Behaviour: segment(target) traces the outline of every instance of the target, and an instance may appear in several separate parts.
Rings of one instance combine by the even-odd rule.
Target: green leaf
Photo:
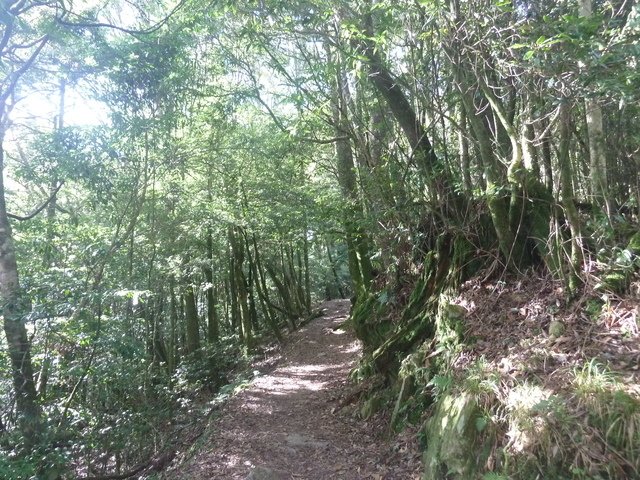
[[[488,421],[486,417],[477,417],[475,421],[475,426],[476,430],[480,433],[484,431],[488,425]]]
[[[384,305],[388,303],[388,293],[385,291],[383,291],[378,297],[378,302],[382,305]]]

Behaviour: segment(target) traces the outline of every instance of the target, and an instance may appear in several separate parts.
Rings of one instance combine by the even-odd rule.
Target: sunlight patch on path
[[[355,365],[362,345],[349,332],[335,327],[347,317],[349,301],[333,301],[327,303],[328,309],[324,316],[291,335],[283,348],[280,365],[262,376],[258,375],[248,387],[230,400],[217,420],[211,442],[178,476],[162,477],[166,480],[243,480],[261,478],[262,473],[281,472],[280,476],[263,477],[308,480],[361,480],[411,478],[404,476],[387,476],[388,471],[381,466],[389,452],[383,442],[363,423],[357,423],[346,409],[337,411],[333,409],[346,394],[345,387],[349,371]]]
[[[268,376],[256,379],[253,385],[255,389],[274,395],[300,390],[319,391],[326,388],[327,382],[323,378],[330,378],[337,365],[319,364],[314,365],[294,365],[279,369],[277,374],[273,373]]]
[[[341,353],[350,354],[354,354],[358,353],[361,349],[361,347],[360,343],[361,342],[355,341],[348,344],[338,349]]]

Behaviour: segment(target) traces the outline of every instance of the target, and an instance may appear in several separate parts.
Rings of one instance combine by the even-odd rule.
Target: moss
[[[529,251],[534,251],[537,255],[547,266],[552,273],[556,273],[559,268],[556,258],[550,250],[547,242],[550,234],[549,221],[551,214],[551,206],[554,201],[553,197],[542,183],[531,175],[528,175],[525,180],[525,191],[523,196],[526,201],[523,207],[523,216],[524,228],[519,229],[526,234],[526,242]],[[536,259],[534,255],[530,259],[531,263],[536,263]]]
[[[363,419],[367,420],[384,407],[388,400],[386,395],[382,392],[375,393],[363,403],[360,410],[360,414]]]
[[[427,290],[428,286],[428,275],[422,275],[416,282],[409,298],[407,305],[404,310],[402,315],[403,319],[408,320],[413,318],[420,314],[424,307],[428,299],[428,294]],[[424,263],[425,267],[425,271],[430,270],[435,260],[435,254],[431,251],[427,256]]]
[[[611,291],[619,294],[624,292],[628,288],[630,280],[630,276],[626,272],[617,270],[613,270],[603,275],[601,280],[602,280],[600,285],[597,286],[598,290],[602,290]]]
[[[602,310],[603,303],[601,299],[591,299],[587,301],[585,308],[585,312],[591,320],[595,321],[599,320]]]
[[[444,395],[438,402],[434,414],[425,425],[428,447],[423,457],[424,475],[424,480],[439,480],[444,478],[465,480],[475,478],[488,457],[489,450],[481,431],[487,427],[486,419],[482,414],[474,397],[468,393]]]
[[[487,205],[489,209],[496,234],[500,250],[505,258],[511,259],[511,253],[514,242],[514,238],[510,227],[509,218],[508,198],[502,194],[498,195],[493,192],[493,187],[488,185],[487,192]]]
[[[416,283],[408,302],[394,331],[380,346],[373,351],[372,357],[379,371],[395,376],[399,367],[399,361],[403,358],[422,342],[432,339],[436,332],[436,315],[440,294],[446,289],[452,287],[452,280],[448,273],[456,267],[452,263],[453,244],[452,237],[448,234],[444,234],[438,237],[436,250],[426,254],[423,273]]]
[[[549,334],[552,338],[556,338],[561,337],[564,333],[566,329],[564,323],[560,321],[555,320],[550,323],[549,328]]]
[[[457,285],[466,279],[471,277],[481,269],[483,265],[483,259],[475,254],[476,248],[468,239],[460,235],[455,238],[453,243],[452,266],[449,273],[449,285]]]
[[[636,232],[630,239],[625,249],[620,251],[615,260],[615,265],[601,277],[601,282],[597,287],[598,290],[611,291],[618,294],[622,294],[629,288],[633,275],[637,268],[637,257],[640,256],[640,232]]]
[[[464,342],[464,321],[467,311],[464,307],[456,304],[445,302],[441,302],[439,311],[437,317],[438,344],[458,345]]]
[[[505,258],[508,259],[511,267],[522,268],[537,264],[542,259],[554,273],[558,270],[558,263],[547,245],[549,234],[549,221],[554,200],[547,188],[536,178],[525,170],[519,170],[517,178],[512,179],[510,196],[506,195],[504,188],[488,185],[486,193],[486,202],[490,212],[493,226],[493,238],[497,237],[500,249]]]
[[[391,328],[391,322],[385,316],[385,304],[379,301],[379,295],[369,294],[370,295],[360,297],[354,306],[350,321],[357,337],[363,342],[365,351],[369,352],[379,347],[387,336]]]

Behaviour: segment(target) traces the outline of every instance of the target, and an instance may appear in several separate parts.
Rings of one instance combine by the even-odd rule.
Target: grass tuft
[[[640,474],[640,398],[625,391],[625,385],[605,366],[593,360],[574,373],[574,401],[576,410],[582,413],[581,426],[583,433],[583,441],[574,445],[578,453],[574,467],[578,469],[607,476],[604,478],[638,478]]]

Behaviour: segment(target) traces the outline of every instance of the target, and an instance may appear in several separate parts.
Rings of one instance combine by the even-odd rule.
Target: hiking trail
[[[229,400],[213,418],[207,439],[192,458],[165,473],[165,478],[187,480],[222,479],[272,480],[361,479],[386,480],[419,478],[420,464],[418,450],[411,434],[389,437],[387,425],[379,415],[366,422],[358,416],[357,404],[351,403],[349,398],[354,390],[348,379],[349,372],[355,366],[361,352],[360,343],[349,333],[337,327],[348,317],[349,300],[332,300],[322,304],[323,314],[286,338],[282,351],[282,358],[270,372],[257,376],[250,386]]]

